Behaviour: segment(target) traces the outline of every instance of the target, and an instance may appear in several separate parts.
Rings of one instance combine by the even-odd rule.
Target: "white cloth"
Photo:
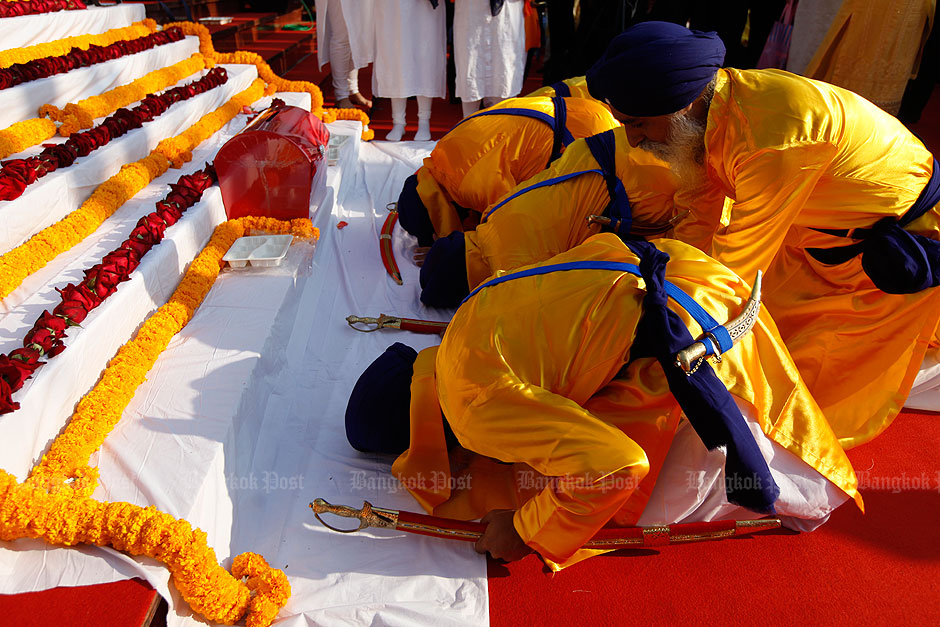
[[[99,34],[111,29],[125,27],[146,17],[146,5],[125,3],[120,5],[105,7],[88,6],[86,10],[65,11],[0,19],[0,51],[49,42],[68,37],[91,34]]]
[[[375,4],[374,18],[375,28],[375,58],[373,66],[373,95],[390,98],[407,98],[411,96],[446,97],[446,13],[442,2],[435,10],[427,0],[381,0]]]
[[[498,16],[492,17],[489,0],[456,0],[454,13],[453,42],[456,73],[455,90],[458,97],[465,101],[473,101],[488,97],[503,99],[515,96],[521,92],[526,59],[524,13],[524,0],[506,0]]]
[[[335,94],[335,98],[337,102],[359,92],[358,83],[358,69],[355,64],[350,46],[349,33],[343,11],[343,1],[334,2],[332,10],[328,14],[328,26],[331,32],[328,45],[332,79]]]
[[[842,0],[814,0],[810,2],[799,2],[796,9],[786,70],[795,73],[802,74],[825,38],[832,23],[842,4]]]
[[[316,4],[317,24],[317,46],[318,62],[320,69],[328,62],[335,68],[333,39],[337,36],[344,39],[351,62],[350,68],[355,69],[366,67],[374,59],[374,29],[373,22],[374,0],[318,0]],[[343,22],[345,33],[336,33],[337,20],[330,14],[336,9]],[[379,0],[380,5],[388,0]]]

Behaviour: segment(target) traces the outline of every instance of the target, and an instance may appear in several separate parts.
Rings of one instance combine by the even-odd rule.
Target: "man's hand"
[[[518,560],[534,550],[524,543],[515,528],[513,522],[514,510],[503,509],[501,510],[492,510],[480,520],[488,525],[483,534],[475,545],[475,550],[479,553],[489,552],[492,557],[509,562]]]
[[[416,247],[414,255],[414,261],[417,266],[422,267],[425,260],[430,247]]]

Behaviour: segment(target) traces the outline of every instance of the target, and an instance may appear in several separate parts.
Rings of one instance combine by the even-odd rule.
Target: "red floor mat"
[[[558,624],[575,620],[583,624],[815,624],[936,624],[940,613],[940,535],[936,530],[940,509],[940,415],[906,412],[879,438],[848,453],[859,474],[868,513],[864,516],[849,504],[836,511],[828,523],[813,533],[775,532],[759,536],[651,550],[622,551],[583,562],[552,576],[533,555],[508,567],[491,561],[488,565],[491,625]]]

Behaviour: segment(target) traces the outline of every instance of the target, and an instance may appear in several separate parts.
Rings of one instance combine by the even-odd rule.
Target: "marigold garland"
[[[107,46],[119,41],[136,39],[147,36],[157,31],[157,25],[155,21],[149,18],[126,27],[112,29],[100,34],[75,36],[21,48],[16,48],[0,52],[0,68],[5,68],[18,63],[26,63],[40,58],[65,55],[73,48],[87,49],[90,45]]]
[[[61,109],[47,103],[39,108],[40,115],[61,123],[58,133],[62,136],[67,136],[79,130],[93,127],[95,119],[110,115],[120,108],[141,100],[149,94],[161,91],[206,68],[208,62],[201,53],[195,53],[189,58],[167,67],[153,71],[127,85],[123,85],[101,94],[84,99],[76,103],[68,103]]]
[[[4,298],[20,285],[25,278],[39,270],[60,254],[70,249],[92,233],[112,214],[153,180],[167,171],[171,163],[177,168],[192,158],[192,149],[216,132],[238,114],[242,108],[260,98],[263,92],[263,82],[257,78],[250,87],[236,95],[214,112],[207,114],[181,135],[164,140],[145,158],[133,163],[124,165],[119,172],[100,185],[80,207],[58,222],[44,229],[16,248],[0,256],[0,299]]]
[[[21,152],[54,136],[56,132],[56,125],[52,120],[41,118],[33,118],[16,123],[0,131],[0,160],[4,159],[13,154]]]
[[[107,545],[132,555],[145,555],[164,563],[171,572],[175,585],[191,608],[210,620],[231,625],[247,614],[247,626],[264,627],[270,624],[291,594],[289,582],[283,572],[269,566],[261,556],[251,553],[235,556],[231,575],[220,566],[204,532],[151,506],[145,508],[124,502],[105,503],[88,498],[78,498],[62,493],[49,493],[33,485],[16,483],[16,478],[0,469],[0,540],[11,541],[22,538],[42,539],[52,544],[68,546],[79,544]]]

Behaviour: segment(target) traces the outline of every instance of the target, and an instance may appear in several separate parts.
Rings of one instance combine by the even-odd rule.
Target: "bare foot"
[[[348,100],[355,106],[359,106],[371,109],[373,105],[372,101],[365,98],[362,94],[357,92],[350,95]]]
[[[350,98],[346,97],[348,98],[343,98],[339,100],[335,103],[335,108],[355,108]]]
[[[429,245],[428,247],[416,247],[415,250],[414,259],[416,266],[420,267],[423,266],[424,261],[430,249]]]

